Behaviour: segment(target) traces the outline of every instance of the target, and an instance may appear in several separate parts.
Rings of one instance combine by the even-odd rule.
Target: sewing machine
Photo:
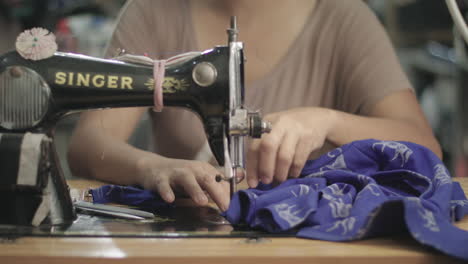
[[[0,58],[0,132],[5,140],[11,138],[9,146],[17,150],[24,141],[35,142],[32,147],[38,150],[34,179],[13,181],[8,184],[0,183],[1,192],[9,192],[0,196],[3,204],[16,204],[1,213],[15,214],[14,219],[0,219],[2,224],[30,224],[32,218],[38,217],[36,210],[41,207],[50,207],[50,214],[54,215],[50,222],[54,224],[68,223],[74,219],[75,215],[67,186],[62,175],[58,159],[53,146],[54,126],[60,118],[69,113],[91,109],[97,109],[117,107],[130,107],[153,106],[154,100],[154,89],[153,66],[113,59],[101,59],[82,55],[56,52],[51,58],[36,61],[26,60],[16,52],[10,52]],[[227,46],[219,46],[165,67],[165,74],[162,86],[162,92],[165,106],[186,107],[197,113],[203,122],[210,147],[219,164],[226,167],[222,180],[230,181],[231,195],[236,189],[236,183],[245,177],[244,144],[244,136],[259,137],[270,130],[270,124],[263,121],[258,112],[251,112],[244,108],[244,67],[243,44],[237,40],[238,31],[235,18],[232,17]],[[7,171],[3,170],[0,179],[8,177],[4,173],[20,174],[21,165]],[[6,160],[7,154],[16,155],[22,151],[10,152],[6,149],[1,156],[0,160]],[[35,134],[45,135],[40,138],[28,139]],[[29,202],[29,196],[35,196],[34,203]],[[21,182],[31,182],[30,186],[24,186]],[[45,193],[53,195],[46,198]]]

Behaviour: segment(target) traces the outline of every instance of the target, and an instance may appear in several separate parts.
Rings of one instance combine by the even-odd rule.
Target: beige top
[[[300,34],[282,60],[263,78],[246,85],[246,106],[251,109],[260,109],[263,114],[304,106],[319,106],[356,114],[367,115],[375,103],[391,93],[411,87],[399,64],[385,31],[371,11],[360,0],[318,0],[316,7],[309,17]],[[132,0],[124,7],[106,56],[113,56],[118,49],[125,49],[128,53],[139,54],[145,53],[154,58],[166,58],[182,52],[208,49],[213,47],[199,47],[191,24],[190,0]],[[206,139],[201,122],[194,114],[184,109],[172,108],[164,108],[163,113],[154,113],[154,120],[156,151],[164,156],[191,159],[204,144]],[[246,71],[250,68],[247,62]]]

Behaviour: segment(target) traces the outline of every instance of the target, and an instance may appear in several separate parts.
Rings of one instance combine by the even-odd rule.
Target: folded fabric
[[[347,241],[399,232],[407,230],[420,243],[433,247],[449,255],[468,260],[468,232],[453,226],[452,221],[462,219],[468,212],[468,202],[460,185],[452,181],[447,170],[438,157],[426,148],[416,144],[405,142],[363,140],[353,142],[336,149],[314,161],[308,161],[302,172],[301,178],[288,180],[275,188],[268,185],[261,185],[255,189],[242,190],[235,195],[225,216],[232,224],[245,223],[254,228],[260,228],[272,232],[282,232],[288,230],[298,230],[297,237],[335,241]]]
[[[98,188],[90,190],[91,194],[93,198],[93,203],[99,203],[103,204],[108,203],[113,203],[132,206],[136,207],[143,210],[152,211],[156,209],[160,209],[172,206],[173,205],[166,202],[157,194],[149,190],[145,190],[141,188],[133,186],[105,185]]]

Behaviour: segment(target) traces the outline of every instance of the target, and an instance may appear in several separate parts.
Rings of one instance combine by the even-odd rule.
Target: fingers
[[[282,140],[283,135],[281,129],[278,127],[275,132],[267,135],[263,135],[261,139],[256,139],[252,141],[248,149],[247,156],[247,173],[248,183],[249,187],[253,188],[257,186],[259,181],[265,184],[269,184],[273,181],[273,177],[275,173],[275,167],[277,154]]]
[[[274,178],[274,183],[277,184],[282,182],[286,180],[290,174],[290,169],[293,163],[296,153],[299,138],[297,134],[286,134],[279,148],[276,160]]]
[[[198,183],[193,172],[188,169],[174,169],[173,174],[171,178],[172,182],[172,187],[180,186],[191,198],[193,201],[199,205],[205,205],[208,203],[208,199]]]
[[[165,176],[161,175],[163,177],[158,177],[153,183],[154,187],[151,189],[154,189],[159,193],[163,200],[169,203],[170,203],[174,202],[175,198],[174,192],[170,186],[168,179],[168,177],[164,177]]]
[[[274,125],[275,129],[268,135],[263,135],[261,139],[253,140],[249,147],[247,155],[247,174],[249,187],[253,188],[257,186],[259,181],[265,184],[275,183],[276,184],[283,182],[288,178],[297,178],[302,170],[314,146],[309,142],[312,142],[310,135],[305,134],[300,127],[296,125],[289,120],[277,118]]]
[[[258,157],[257,153],[258,147],[260,143],[260,139],[253,139],[249,145],[246,157],[246,161],[247,181],[249,187],[251,188],[255,188],[258,184],[257,168],[258,164]]]
[[[141,171],[142,175],[139,183],[145,188],[154,190],[159,193],[163,200],[170,203],[174,202],[175,198],[175,191],[182,191],[186,194],[197,204],[202,206],[208,204],[208,198],[204,191],[207,192],[220,209],[224,211],[228,209],[230,200],[230,190],[228,182],[217,182],[215,178],[220,172],[208,163],[197,161],[192,161],[173,159],[166,159],[164,166],[151,166],[149,167],[143,166]]]
[[[308,145],[307,142],[301,141],[297,144],[297,145],[292,163],[289,169],[289,175],[287,175],[291,178],[295,178],[299,177],[302,170],[311,152],[311,148],[309,143]]]
[[[259,148],[257,152],[258,158],[258,177],[261,182],[265,184],[270,184],[273,180],[275,172],[276,162],[278,151],[282,143],[283,138],[284,134],[279,128],[276,133],[270,134],[264,137],[261,142]]]
[[[198,184],[206,191],[217,205],[222,211],[226,211],[228,209],[230,200],[229,195],[229,183],[222,181],[217,183],[215,179],[217,172],[214,168],[212,169],[208,169],[201,171],[197,177]]]
[[[283,136],[281,126],[277,126],[270,134],[263,134],[260,139],[252,139],[247,150],[246,161],[247,182],[250,188],[255,188],[261,180],[265,184],[271,183],[273,178],[276,155],[279,144]],[[271,115],[264,118],[272,123],[276,121],[276,115]]]

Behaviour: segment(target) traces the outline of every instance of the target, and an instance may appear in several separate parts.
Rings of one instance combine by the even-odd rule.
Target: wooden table
[[[333,242],[310,240],[294,238],[269,238],[257,243],[248,243],[247,239],[235,238],[199,238],[177,239],[133,238],[62,238],[26,237],[10,241],[4,241],[0,243],[0,263],[64,263],[68,264],[77,263],[168,263],[266,263],[344,263],[348,264],[357,263],[393,263],[463,263],[455,259],[446,256],[422,246],[408,236],[393,236],[390,237],[351,242]],[[468,230],[468,216],[456,225],[463,229]],[[466,193],[468,190],[468,178],[455,179],[460,182]],[[459,245],[466,247],[468,251],[468,245]]]

